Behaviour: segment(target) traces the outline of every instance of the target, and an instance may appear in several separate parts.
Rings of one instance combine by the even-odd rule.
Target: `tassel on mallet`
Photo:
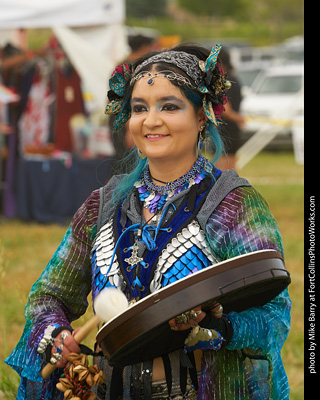
[[[82,327],[75,333],[74,338],[79,345],[101,321],[106,322],[110,321],[113,318],[124,311],[128,308],[128,302],[126,297],[123,292],[115,288],[106,288],[99,293],[96,297],[94,303],[94,307],[96,314]],[[55,365],[48,363],[41,371],[41,377],[46,380],[57,367]]]

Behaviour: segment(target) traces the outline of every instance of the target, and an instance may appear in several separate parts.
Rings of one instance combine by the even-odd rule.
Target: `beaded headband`
[[[224,72],[217,62],[218,55],[222,46],[218,43],[211,51],[208,57],[205,61],[198,59],[195,55],[180,51],[171,50],[159,53],[150,57],[144,61],[133,71],[132,65],[125,63],[116,67],[109,81],[110,89],[108,93],[108,97],[110,101],[106,108],[106,113],[110,115],[117,115],[113,127],[114,132],[120,130],[131,117],[131,110],[128,102],[124,101],[125,88],[127,84],[131,85],[141,78],[148,78],[148,84],[151,85],[156,77],[164,77],[172,81],[175,81],[182,86],[186,86],[198,91],[203,95],[203,109],[209,121],[216,125],[220,122],[221,115],[224,110],[224,105],[227,101],[226,90],[230,87],[230,83],[226,79]],[[161,62],[174,65],[186,73],[190,80],[183,76],[172,71],[161,71],[157,73],[153,73],[143,70],[148,64],[155,64]]]
[[[135,80],[136,81],[142,78],[148,78],[147,83],[151,86],[154,82],[154,78],[163,77],[172,81],[177,81],[181,83],[182,85],[186,85],[192,89],[196,89],[196,86],[193,85],[189,79],[181,75],[169,70],[164,70],[153,74],[148,71],[142,71],[137,74],[136,73],[132,79],[131,78],[130,84],[133,84]]]
[[[149,58],[137,67],[135,71],[135,75],[142,71],[144,67],[148,65],[162,62],[172,64],[176,66],[185,72],[196,84],[197,87],[201,83],[202,72],[199,67],[199,59],[194,55],[186,53],[182,51],[168,51],[160,53]]]

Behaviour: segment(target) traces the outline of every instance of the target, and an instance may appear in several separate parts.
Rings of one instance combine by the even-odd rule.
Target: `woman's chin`
[[[151,159],[158,160],[165,159],[169,157],[170,157],[170,148],[166,146],[158,146],[153,148],[149,148],[152,146],[148,146],[148,148],[143,152],[149,160],[153,160]]]

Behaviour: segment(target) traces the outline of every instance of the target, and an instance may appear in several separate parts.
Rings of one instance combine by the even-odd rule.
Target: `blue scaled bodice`
[[[140,240],[139,247],[139,262],[133,266],[127,262],[133,251],[133,246],[136,241],[136,232],[141,229],[140,224],[132,224],[128,217],[125,226],[120,225],[121,213],[121,207],[116,213],[115,217],[103,225],[96,237],[92,251],[92,269],[93,299],[105,287],[115,286],[125,292],[129,299],[138,299],[193,273],[209,266],[216,262],[210,251],[205,234],[197,220],[197,214],[206,197],[208,189],[196,196],[194,208],[191,212],[187,206],[187,200],[181,202],[179,208],[172,205],[174,212],[165,223],[159,223],[158,228],[147,224],[143,228],[150,240],[154,242],[154,246],[145,246]]]

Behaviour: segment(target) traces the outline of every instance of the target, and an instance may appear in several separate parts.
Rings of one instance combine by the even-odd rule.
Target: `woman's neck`
[[[149,161],[149,168],[150,174],[155,184],[159,186],[165,185],[167,183],[172,182],[184,175],[191,169],[197,160],[198,156],[199,155],[195,155],[192,159],[190,157],[190,162],[186,162],[182,163],[177,160],[171,160],[168,162],[164,162],[163,160],[159,161]]]

